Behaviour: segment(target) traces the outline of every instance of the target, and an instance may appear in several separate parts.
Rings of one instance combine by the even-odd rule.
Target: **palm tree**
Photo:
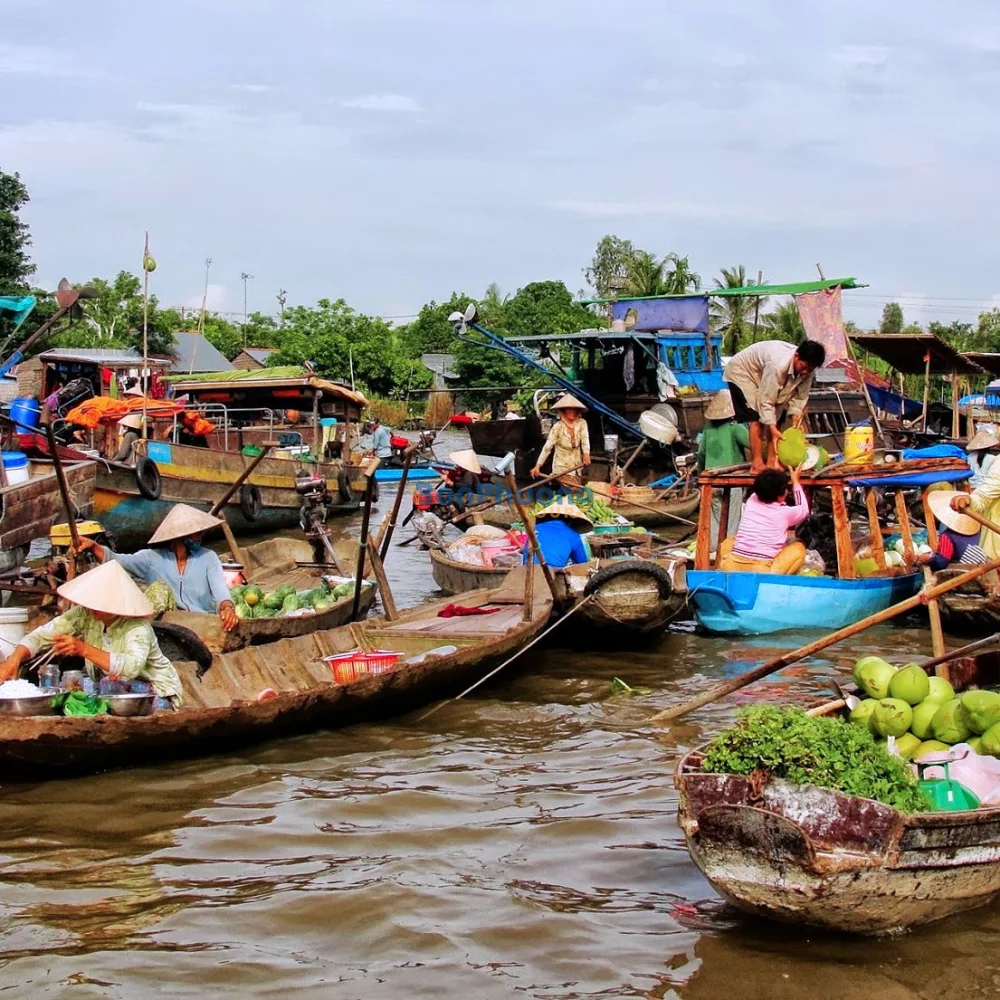
[[[723,353],[729,355],[737,353],[751,337],[758,298],[748,295],[734,295],[713,298],[710,308],[710,320],[712,329],[723,334]],[[757,283],[747,280],[746,269],[742,263],[734,267],[721,269],[722,280],[714,279],[714,288],[719,289],[745,288]],[[762,278],[760,284],[767,284]]]
[[[664,294],[664,268],[666,260],[659,260],[652,254],[646,251],[640,251],[635,254],[629,267],[625,289],[626,297],[644,297]]]
[[[674,253],[669,253],[661,263],[663,294],[685,294],[691,291],[698,291],[701,286],[701,279],[699,275],[691,270],[688,257],[681,257]],[[666,264],[673,264],[670,269],[666,271]]]
[[[504,327],[505,307],[510,295],[504,296],[496,282],[492,282],[487,287],[482,298],[478,304],[478,309],[481,320],[488,328],[497,329]]]
[[[799,313],[798,308],[794,300],[790,300],[779,305],[771,312],[761,317],[762,325],[770,338],[795,343],[800,343],[807,338]]]

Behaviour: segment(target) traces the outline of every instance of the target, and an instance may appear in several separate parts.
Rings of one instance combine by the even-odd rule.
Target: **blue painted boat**
[[[687,574],[688,598],[699,624],[715,633],[747,635],[769,633],[789,629],[818,629],[832,631],[851,624],[913,596],[921,585],[922,577],[916,573],[892,577],[875,577],[859,579],[840,579],[824,576],[796,576],[711,570],[689,570]]]
[[[411,467],[407,477],[407,481],[430,480],[437,480],[441,478],[440,472],[431,467]],[[401,480],[403,469],[396,467],[380,467],[375,474],[376,481],[380,483],[396,483]]]

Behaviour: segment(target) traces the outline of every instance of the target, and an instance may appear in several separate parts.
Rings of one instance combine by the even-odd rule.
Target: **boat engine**
[[[299,521],[301,528],[308,538],[317,539],[326,532],[325,526],[330,509],[334,503],[334,496],[329,490],[325,477],[316,473],[303,472],[297,474],[295,482],[296,493],[302,498]]]

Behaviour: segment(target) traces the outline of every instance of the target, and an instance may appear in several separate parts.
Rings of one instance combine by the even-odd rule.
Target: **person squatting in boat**
[[[544,508],[536,514],[535,534],[546,564],[553,569],[561,569],[570,564],[584,564],[590,561],[591,556],[582,534],[593,529],[593,523],[579,507],[567,499],[562,499]],[[530,538],[525,544],[523,563],[527,563],[531,546]],[[534,561],[539,562],[536,555]]]
[[[22,664],[39,653],[52,648],[59,657],[82,657],[93,681],[105,675],[112,680],[147,682],[156,694],[174,709],[182,703],[182,684],[177,670],[162,652],[148,619],[154,615],[154,608],[122,567],[117,562],[109,562],[81,575],[59,587],[57,593],[75,606],[22,638],[14,650],[0,665],[0,681],[15,679]]]
[[[789,472],[767,468],[755,477],[751,495],[743,506],[740,524],[736,535],[722,542],[720,548],[720,568],[725,571],[737,571],[778,574],[796,574],[804,563],[808,552],[801,541],[788,542],[788,532],[803,522],[809,515],[809,503],[800,484],[797,468]],[[795,503],[791,506],[786,504],[790,485]]]
[[[79,552],[90,551],[101,564],[110,558],[121,564],[131,575],[148,584],[161,580],[171,589],[179,609],[218,615],[225,631],[232,631],[239,623],[219,556],[200,542],[206,531],[221,524],[222,520],[185,504],[175,504],[150,539],[151,547],[132,554],[118,554],[88,538],[80,537]]]

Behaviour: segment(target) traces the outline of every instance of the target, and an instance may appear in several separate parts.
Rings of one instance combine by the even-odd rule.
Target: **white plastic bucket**
[[[30,478],[29,465],[27,457],[24,453],[4,451],[1,456],[8,485],[14,485],[28,482]]]
[[[671,422],[667,417],[662,414],[647,410],[640,415],[639,424],[640,429],[644,435],[665,445],[670,445],[675,441],[678,435],[678,429],[675,422]]]
[[[5,607],[0,609],[0,652],[5,658],[10,655],[26,634],[26,626],[29,619],[28,609],[21,607]]]

